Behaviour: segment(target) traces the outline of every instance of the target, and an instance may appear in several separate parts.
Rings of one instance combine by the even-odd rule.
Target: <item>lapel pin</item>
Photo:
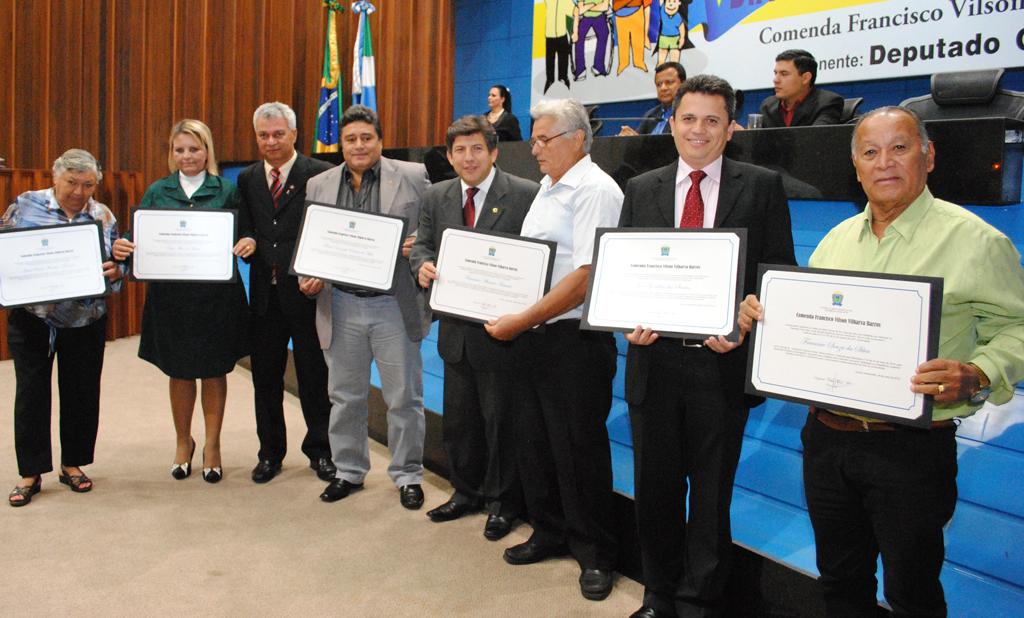
[[[491,214],[497,214],[499,211],[499,209],[495,207],[496,208],[492,208],[491,212],[493,213]]]

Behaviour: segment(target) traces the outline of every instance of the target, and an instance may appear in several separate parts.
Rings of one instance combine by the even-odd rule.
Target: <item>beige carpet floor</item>
[[[418,512],[400,508],[397,492],[386,475],[387,449],[371,442],[372,468],[364,490],[332,505],[316,498],[325,485],[314,476],[299,448],[304,427],[296,398],[285,395],[290,450],[282,474],[266,485],[257,486],[248,478],[258,447],[253,418],[250,374],[240,367],[228,376],[228,408],[222,437],[225,478],[218,486],[204,483],[198,473],[181,482],[169,477],[174,444],[165,376],[136,357],[137,337],[108,343],[103,378],[102,410],[95,463],[86,469],[97,485],[90,494],[72,494],[52,473],[43,476],[43,490],[24,508],[0,507],[0,600],[0,615],[172,615],[503,616],[626,616],[641,604],[642,587],[619,575],[610,598],[602,602],[587,601],[578,594],[578,565],[566,558],[528,566],[509,566],[500,558],[504,547],[527,539],[530,527],[522,525],[503,541],[491,543],[482,537],[483,514],[439,525],[428,521],[424,511],[445,501],[451,489],[446,480],[428,472],[425,480],[426,506]],[[18,479],[13,440],[14,371],[12,361],[0,362],[0,401],[7,413],[0,429],[0,464],[8,491]],[[197,411],[192,430],[199,445],[195,462],[198,468],[203,439],[201,414]],[[54,432],[55,464],[59,463],[59,443]]]

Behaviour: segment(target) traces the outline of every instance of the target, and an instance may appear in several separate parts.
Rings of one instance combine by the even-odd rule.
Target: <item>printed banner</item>
[[[728,79],[734,87],[744,89],[771,88],[775,55],[789,48],[809,50],[819,62],[818,84],[925,75],[947,71],[1024,66],[1024,0],[820,0],[816,2],[792,0],[535,0],[531,84],[532,101],[571,96],[589,104],[654,98],[653,69],[667,59],[681,62],[689,75],[712,73]]]

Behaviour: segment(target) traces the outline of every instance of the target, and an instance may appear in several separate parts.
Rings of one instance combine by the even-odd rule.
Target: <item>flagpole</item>
[[[339,152],[339,123],[341,115],[341,76],[336,24],[336,14],[345,11],[340,0],[322,0],[328,12],[324,48],[324,59],[321,77],[321,85],[315,123],[316,131],[313,146],[313,153]]]
[[[352,100],[353,104],[360,104],[377,111],[376,96],[375,61],[372,45],[372,38],[368,16],[377,10],[372,3],[366,0],[358,0],[352,3],[352,11],[359,16],[356,39],[353,52],[353,73]]]

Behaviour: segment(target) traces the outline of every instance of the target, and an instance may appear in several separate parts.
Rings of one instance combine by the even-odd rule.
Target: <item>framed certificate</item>
[[[746,229],[600,228],[596,232],[594,260],[580,328],[599,330],[630,332],[638,325],[652,329],[662,336],[681,338],[704,338],[714,335],[722,335],[733,341],[738,337],[737,313],[744,277]]]
[[[132,211],[133,240],[136,246],[132,258],[131,276],[137,281],[161,281],[234,282],[237,273],[235,257],[232,252],[237,229],[237,211],[225,209],[187,209],[137,208]]]
[[[932,398],[910,391],[910,380],[919,364],[937,356],[939,324],[942,300],[942,279],[768,265],[759,266],[759,297],[764,309],[763,320],[754,324],[748,367],[748,392],[908,425],[927,426],[931,423]]]
[[[509,313],[517,313],[534,304],[549,291],[557,243],[490,231],[483,231],[460,227],[449,227],[443,233],[437,255],[436,266],[439,278],[432,283],[429,303],[433,312],[482,323]]]
[[[0,306],[5,308],[99,297],[109,292],[109,283],[103,275],[104,254],[101,222],[85,222],[28,228],[0,230]]]
[[[307,201],[300,233],[293,256],[290,273],[298,275],[318,278],[326,281],[368,290],[390,293],[394,292],[396,275],[400,266],[408,268],[401,255],[402,244],[406,236],[407,222],[405,218],[342,208],[336,206]]]

